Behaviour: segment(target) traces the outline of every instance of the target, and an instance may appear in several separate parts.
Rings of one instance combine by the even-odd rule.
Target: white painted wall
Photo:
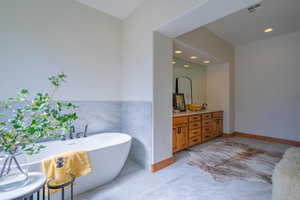
[[[300,32],[296,32],[287,35],[283,35],[241,46],[236,48],[236,64],[237,68],[236,75],[236,130],[242,132],[251,133],[260,135],[286,139],[296,140],[300,141],[299,125],[300,123],[300,69],[299,65],[300,61]]]
[[[227,121],[226,125],[227,129],[226,133],[230,133],[234,132],[235,113],[234,108],[235,108],[234,104],[235,96],[234,92],[235,78],[235,50],[234,46],[216,35],[204,27],[201,27],[176,38],[178,40],[204,52],[207,54],[212,56],[225,63],[229,64],[228,74],[229,73],[229,88],[227,91],[229,100],[226,114],[228,117],[228,121],[224,119],[224,122]],[[224,102],[223,105],[227,104],[227,102]],[[216,69],[214,66],[212,69]],[[209,87],[209,82],[208,85]]]
[[[47,77],[55,73],[64,72],[69,76],[65,87],[63,87],[58,98],[72,100],[121,100],[121,21],[115,18],[95,10],[72,0],[53,0],[49,1],[31,0],[22,1],[16,0],[10,0],[8,1],[0,1],[0,67],[1,71],[0,76],[0,99],[14,96],[19,89],[28,88],[34,93],[48,88],[48,84]]]
[[[174,70],[173,73],[173,92],[175,92],[175,87],[176,79],[177,77],[186,76],[192,79],[193,83],[192,88],[193,86],[193,103],[197,104],[201,104],[205,102],[206,102],[207,98],[207,83],[207,67],[203,65],[191,63],[178,58],[175,58],[176,64],[173,65]],[[189,96],[190,93],[190,88],[189,83],[188,81],[187,90]],[[188,68],[183,67],[184,65],[185,64],[189,64],[190,67]],[[190,96],[189,98],[189,102],[190,100]],[[185,85],[181,86],[184,87]],[[186,94],[185,97],[187,98]],[[186,103],[188,103],[187,100]],[[180,82],[181,78],[179,81]]]
[[[156,142],[152,142],[153,157],[152,158],[151,163],[155,163],[161,161],[156,158],[168,158],[173,153],[172,149],[172,119],[171,121],[172,113],[172,99],[172,89],[173,71],[173,67],[169,60],[172,60],[173,52],[168,50],[173,48],[173,40],[157,32],[154,32],[154,78],[153,82],[154,84],[153,88],[157,88],[163,85],[168,87],[163,87],[159,90],[153,90],[153,107],[156,107],[153,110],[153,116],[156,118],[153,122],[153,132],[156,133],[152,135],[152,140]]]
[[[229,109],[229,76],[229,63],[223,63],[225,64],[221,64],[209,65],[207,68],[207,85],[206,83],[207,89],[207,97],[208,109],[216,110],[220,109],[224,111],[224,133],[229,133],[231,132],[230,128]]]
[[[172,48],[166,40],[169,40],[162,36],[155,39],[154,32],[162,25],[180,16],[191,8],[196,6],[206,0],[188,0],[184,1],[178,0],[168,0],[164,1],[158,0],[146,1],[133,12],[127,19],[123,21],[122,48],[122,99],[125,101],[147,101],[153,104],[153,117],[152,150],[153,150],[150,164],[156,163],[172,156],[172,68],[169,72],[170,79],[166,78],[162,80],[160,74],[165,74],[166,70],[163,66],[167,63],[166,67],[170,66],[171,57],[167,56],[163,57],[154,54],[154,48],[162,48],[167,52],[163,55],[172,55]],[[169,95],[165,91],[171,91]],[[157,41],[162,41],[158,45]],[[157,67],[154,67],[154,62]]]
[[[187,0],[183,1],[179,0],[168,0],[164,1],[158,0],[153,0],[149,1],[146,1],[140,6],[128,17],[123,22],[123,29],[122,40],[123,44],[122,49],[122,94],[123,100],[134,101],[153,101],[153,32],[157,30],[162,25],[178,17],[179,17],[190,9],[202,3],[207,0]]]
[[[228,14],[232,13],[257,1],[258,0],[232,0],[222,5],[219,0],[163,0],[146,1],[142,4],[128,17],[123,21],[122,48],[122,99],[126,101],[148,101],[153,103],[153,145],[157,150],[152,156],[152,164],[171,157],[170,149],[172,148],[170,143],[163,143],[159,141],[172,141],[171,134],[161,134],[161,132],[155,130],[171,130],[171,123],[164,124],[159,122],[162,117],[171,122],[170,110],[166,110],[159,112],[158,109],[165,107],[169,109],[173,102],[162,101],[160,106],[154,106],[155,102],[159,102],[159,98],[165,95],[166,88],[171,86],[172,82],[158,85],[153,83],[159,81],[157,76],[162,69],[162,74],[165,69],[154,66],[154,39],[153,32],[159,30],[170,36],[176,36],[202,26]],[[159,66],[170,61],[168,57],[163,60],[158,61]],[[166,47],[170,52],[173,50]],[[165,31],[169,29],[172,32]],[[168,45],[167,41],[164,45]]]

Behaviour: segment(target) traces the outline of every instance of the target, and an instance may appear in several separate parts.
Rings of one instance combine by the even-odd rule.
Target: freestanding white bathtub
[[[76,150],[83,150],[87,151],[91,162],[92,168],[92,172],[86,176],[80,177],[76,180],[76,184],[74,188],[74,194],[78,194],[86,191],[109,182],[113,180],[119,173],[124,165],[124,164],[127,159],[130,150],[132,137],[128,135],[120,133],[101,133],[84,138],[62,141],[54,141],[42,143],[46,148],[42,150],[38,155],[29,156],[29,171],[41,171],[41,161],[46,158],[55,155],[65,152],[70,152]],[[66,192],[68,197],[69,192]]]

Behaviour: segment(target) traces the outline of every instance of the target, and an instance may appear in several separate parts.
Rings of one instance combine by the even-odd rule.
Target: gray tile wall
[[[151,135],[152,131],[152,102],[139,102],[129,101],[127,102],[122,102],[121,115],[121,131],[130,135],[133,137],[133,143],[131,148],[130,157],[133,160],[144,167],[148,167],[150,163],[150,159],[152,143]]]
[[[84,101],[82,102],[73,102],[80,107],[77,111],[79,118],[76,124],[75,128],[79,130],[83,128],[85,124],[89,124],[89,134],[101,133],[106,132],[122,132],[131,135],[133,139],[130,155],[129,157],[136,162],[145,168],[149,166],[150,162],[151,149],[152,143],[151,145],[152,121],[152,102],[134,101],[115,102],[111,101],[105,102]]]
[[[152,102],[128,101],[123,102],[115,101],[73,101],[71,102],[79,106],[77,112],[79,119],[75,123],[75,131],[79,132],[84,130],[84,126],[88,123],[88,135],[109,132],[122,132],[130,135],[133,137],[133,141],[130,154],[130,159],[131,159],[144,167],[149,167],[151,157],[152,137],[151,139],[152,131]]]
[[[88,133],[91,134],[107,132],[121,132],[121,102],[113,101],[75,101],[73,103],[79,106],[77,112],[79,119],[76,121],[75,126],[76,131],[83,131],[85,124],[88,124]]]

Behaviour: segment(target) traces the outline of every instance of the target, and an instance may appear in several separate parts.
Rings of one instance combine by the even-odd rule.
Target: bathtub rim
[[[126,136],[126,140],[104,147],[97,148],[97,147],[86,150],[79,149],[75,151],[84,151],[89,152],[97,150],[102,149],[113,147],[119,145],[121,145],[127,143],[131,143],[132,141],[132,136],[129,135],[129,134],[118,132],[100,132],[98,133],[94,133],[91,135],[87,137],[83,138],[79,138],[70,140],[62,141],[67,143],[68,141],[72,142],[74,140],[87,139],[93,137],[99,137],[99,135],[104,134],[110,134],[121,135]],[[48,159],[55,155],[50,155],[46,158],[44,158],[34,161],[28,162],[23,166],[29,166],[41,163],[43,160]],[[55,140],[57,141],[43,142],[39,144],[51,143],[54,143],[60,140]],[[64,151],[66,152],[61,152],[63,153],[72,152],[74,151]],[[25,155],[29,157],[32,155]],[[55,154],[57,155],[59,154]],[[46,148],[47,150],[47,147]]]

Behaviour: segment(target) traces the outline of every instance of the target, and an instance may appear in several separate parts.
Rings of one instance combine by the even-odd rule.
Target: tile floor
[[[223,183],[217,182],[207,173],[194,166],[188,165],[188,152],[181,152],[176,155],[176,163],[156,173],[152,173],[147,170],[143,169],[138,165],[131,161],[128,161],[125,166],[120,175],[112,182],[77,196],[75,199],[80,200],[203,200],[271,200],[271,193],[272,185],[258,182],[251,182],[239,180],[231,181]],[[228,140],[238,141],[247,144],[253,147],[260,148],[271,151],[283,152],[291,146],[250,139],[235,137]],[[220,138],[210,142],[193,147],[194,148],[198,149],[222,139]]]

